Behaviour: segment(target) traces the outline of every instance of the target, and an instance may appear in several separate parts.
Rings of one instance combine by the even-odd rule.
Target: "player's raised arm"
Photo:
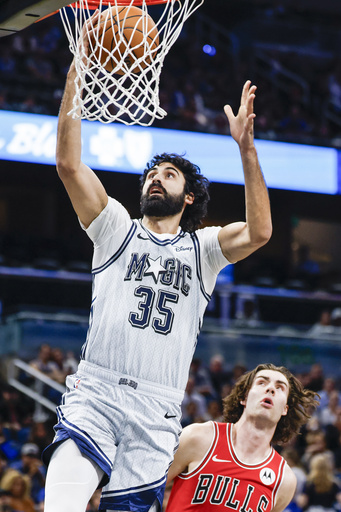
[[[81,161],[81,119],[72,119],[68,114],[73,106],[72,102],[75,94],[75,80],[77,75],[74,61],[73,61],[68,72],[64,93],[59,114],[57,137],[56,162],[58,175],[62,180],[70,198],[74,208],[82,223],[87,227],[96,218],[106,205],[108,201],[106,191],[95,173]],[[85,30],[82,35],[85,37]]]
[[[268,193],[259,162],[254,142],[254,103],[256,87],[249,80],[243,86],[240,108],[235,117],[229,104],[225,106],[224,110],[229,122],[231,134],[239,146],[244,173],[245,187],[246,221],[232,223],[224,227],[219,234],[219,241],[225,257],[231,262],[239,261],[267,243],[272,233],[272,224],[269,198]]]

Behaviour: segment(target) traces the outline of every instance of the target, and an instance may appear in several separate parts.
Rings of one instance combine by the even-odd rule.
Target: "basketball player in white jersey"
[[[241,377],[224,401],[224,423],[210,422],[193,424],[185,428],[180,437],[180,444],[168,474],[168,482],[174,481],[167,507],[165,512],[197,512],[222,511],[231,508],[238,512],[254,511],[271,512],[282,512],[290,502],[296,489],[296,476],[285,461],[271,445],[287,442],[297,433],[310,416],[311,412],[317,405],[316,393],[303,387],[299,380],[284,367],[278,367],[271,364],[261,364]]]
[[[132,221],[125,207],[109,196],[95,173],[81,161],[81,122],[68,117],[74,95],[75,66],[72,62],[68,75],[59,116],[57,143],[57,168],[82,227],[93,242],[93,292],[88,333],[77,372],[66,379],[67,390],[57,411],[58,419],[53,443],[44,451],[44,460],[48,465],[45,504],[45,512],[84,512],[91,495],[97,487],[103,487],[100,509],[147,512],[160,510],[168,469],[178,444],[180,425],[180,407],[191,361],[206,307],[214,288],[217,275],[225,265],[241,260],[265,244],[271,236],[272,228],[268,194],[259,163],[253,137],[255,86],[248,81],[244,84],[238,113],[235,117],[229,104],[224,107],[233,137],[240,149],[245,178],[246,220],[221,227],[198,228],[205,213],[208,199],[207,182],[197,167],[178,155],[170,154],[157,155],[148,165],[141,179],[141,219]]]

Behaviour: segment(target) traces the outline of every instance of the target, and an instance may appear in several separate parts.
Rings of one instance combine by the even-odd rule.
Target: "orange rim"
[[[133,1],[129,0],[102,0],[102,5],[107,5],[110,3],[111,5],[116,4],[120,6],[126,6],[133,5],[135,6],[142,5],[144,1],[146,5],[153,5],[166,3],[172,0],[134,0]],[[78,5],[78,7],[82,7],[82,5],[89,8],[90,10],[98,8],[100,4],[100,0],[81,0],[70,5],[74,6]]]
[[[151,5],[164,4],[173,0],[135,0],[131,4],[131,0],[102,0],[102,5],[107,5],[110,3],[113,5],[116,1],[116,5],[121,6],[127,6],[131,5],[136,6],[141,6],[144,1],[146,5]],[[90,10],[94,10],[98,8],[100,4],[100,0],[79,0],[79,1],[69,5],[80,8],[82,7],[86,8],[87,6]],[[57,10],[38,19],[35,23],[36,23],[60,12]]]

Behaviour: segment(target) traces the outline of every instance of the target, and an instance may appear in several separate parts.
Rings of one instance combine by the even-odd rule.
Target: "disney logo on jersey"
[[[193,247],[189,247],[179,246],[180,247],[175,246],[175,250],[176,252],[187,251],[192,251],[193,249]]]
[[[276,478],[276,475],[274,471],[270,468],[263,468],[260,472],[260,479],[264,485],[272,485],[274,482]]]
[[[179,290],[186,296],[188,296],[190,288],[190,283],[192,276],[192,267],[182,262],[177,258],[168,258],[163,261],[161,256],[155,259],[151,258],[150,253],[145,253],[140,256],[138,253],[132,253],[130,259],[124,279],[126,281],[134,279],[136,281],[144,281],[151,278],[154,280],[155,284],[159,284],[167,286],[173,286],[174,289]]]

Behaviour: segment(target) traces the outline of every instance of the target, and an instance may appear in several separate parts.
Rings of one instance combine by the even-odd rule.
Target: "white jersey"
[[[215,285],[217,275],[221,269],[229,263],[223,255],[218,240],[219,227],[204,228],[193,233],[186,233],[179,229],[177,234],[160,235],[147,230],[139,220],[132,220],[124,207],[114,199],[109,198],[108,205],[86,230],[94,245],[93,268],[93,292],[88,333],[81,355],[83,360],[127,377],[127,384],[134,386],[135,379],[151,383],[160,388],[171,388],[178,393],[183,391],[187,383],[189,367],[193,356],[205,309]]]

